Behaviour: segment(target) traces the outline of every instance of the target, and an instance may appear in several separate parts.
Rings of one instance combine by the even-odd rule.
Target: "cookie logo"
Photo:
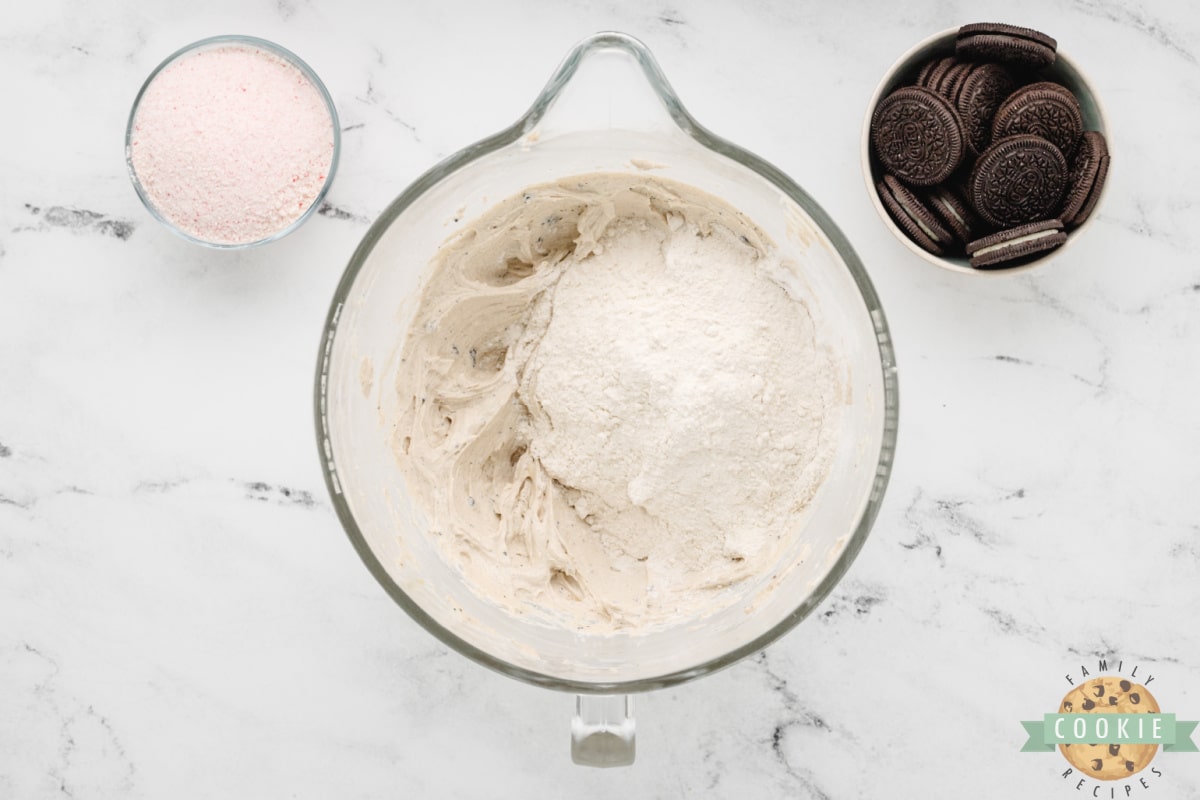
[[[1106,676],[1095,678],[1067,693],[1060,706],[1060,713],[1113,714],[1159,714],[1160,709],[1155,699],[1145,687],[1122,678]],[[1158,744],[1124,744],[1115,742],[1106,744],[1060,744],[1059,749],[1069,762],[1082,773],[1099,780],[1116,780],[1134,775],[1147,767],[1158,751]]]
[[[1165,770],[1153,763],[1160,752],[1198,752],[1190,737],[1198,722],[1178,720],[1175,714],[1163,712],[1158,700],[1148,687],[1155,679],[1153,675],[1138,677],[1139,665],[1127,671],[1124,661],[1115,661],[1115,674],[1109,674],[1109,661],[1100,659],[1096,677],[1084,666],[1075,674],[1064,676],[1071,688],[1062,698],[1055,713],[1046,713],[1040,721],[1021,722],[1029,736],[1021,752],[1059,752],[1070,766],[1059,774],[1074,789],[1094,798],[1132,798],[1134,791],[1149,789],[1152,781],[1162,778]]]

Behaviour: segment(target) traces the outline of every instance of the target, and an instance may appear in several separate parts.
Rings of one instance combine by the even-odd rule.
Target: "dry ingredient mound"
[[[247,244],[266,239],[291,225],[316,201],[332,168],[334,145],[333,118],[320,91],[297,67],[274,53],[251,44],[233,43],[187,53],[165,67],[148,85],[139,101],[130,138],[130,161],[145,194],[159,214],[177,228],[198,240],[223,245]]]
[[[682,184],[650,177],[599,174],[533,187],[496,207],[444,245],[431,267],[403,352],[395,385],[404,410],[394,424],[394,447],[414,501],[427,515],[443,556],[462,572],[478,595],[516,614],[588,631],[647,630],[710,614],[737,601],[737,585],[770,574],[794,541],[799,521],[826,474],[836,446],[841,400],[836,357],[822,338],[813,300],[789,295],[775,251],[752,223],[722,201]]]

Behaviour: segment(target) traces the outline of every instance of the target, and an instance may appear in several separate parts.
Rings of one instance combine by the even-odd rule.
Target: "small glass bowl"
[[[283,238],[304,223],[321,204],[334,178],[340,155],[340,124],[335,105],[325,85],[307,63],[287,49],[271,41],[246,35],[229,34],[210,37],[186,45],[162,61],[148,76],[136,96],[128,119],[125,137],[125,159],[130,180],[141,202],[154,218],[174,233],[187,240],[210,248],[229,250],[250,248]],[[333,148],[330,162],[323,184],[312,202],[301,215],[286,226],[263,238],[247,242],[230,243],[209,241],[195,236],[181,229],[163,215],[146,192],[133,165],[132,138],[140,103],[147,90],[161,72],[176,61],[200,51],[215,49],[230,45],[241,45],[268,51],[298,69],[319,93],[330,116],[333,136]]]
[[[1080,226],[1068,232],[1067,241],[1061,246],[1033,260],[1011,267],[995,269],[978,269],[970,266],[968,257],[960,256],[938,256],[925,250],[910,239],[891,217],[878,196],[876,185],[884,176],[871,149],[870,130],[873,113],[879,102],[897,87],[914,84],[920,66],[934,57],[953,55],[959,27],[955,27],[935,34],[919,42],[897,60],[885,74],[868,103],[861,138],[861,163],[870,199],[880,217],[891,232],[904,246],[927,262],[955,272],[977,275],[1011,275],[1026,272],[1056,257],[1082,235],[1096,217],[1111,180],[1111,170],[1092,213]],[[1050,79],[1062,84],[1074,94],[1080,105],[1084,130],[1096,130],[1104,135],[1111,154],[1112,142],[1109,136],[1107,118],[1090,84],[1076,64],[1059,49],[1054,64],[1042,72]]]

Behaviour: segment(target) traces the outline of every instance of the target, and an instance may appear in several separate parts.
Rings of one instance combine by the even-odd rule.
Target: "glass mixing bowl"
[[[707,131],[687,114],[644,44],[621,33],[601,33],[584,40],[571,51],[527,113],[510,127],[455,154],[422,175],[381,214],[354,253],[332,299],[321,343],[315,389],[317,438],[326,481],[339,518],[365,565],[388,593],[418,623],[459,653],[505,674],[541,686],[580,693],[573,728],[575,761],[596,765],[630,763],[633,753],[629,693],[670,686],[713,672],[763,648],[805,618],[841,578],[860,549],[877,514],[889,476],[895,445],[898,405],[895,365],[885,316],[863,266],[840,230],[809,195],[772,165]],[[643,634],[586,634],[520,619],[483,601],[439,555],[421,511],[413,506],[391,447],[388,425],[396,413],[395,374],[401,346],[417,303],[422,275],[441,244],[488,208],[528,186],[593,171],[638,174],[646,171],[703,189],[739,209],[764,230],[822,306],[826,335],[844,354],[846,399],[835,462],[811,507],[787,565],[745,587],[744,601],[706,618]]]

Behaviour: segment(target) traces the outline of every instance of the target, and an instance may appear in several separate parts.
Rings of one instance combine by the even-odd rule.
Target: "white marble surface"
[[[1051,710],[1068,687],[1062,676],[1104,656],[1142,665],[1165,709],[1200,717],[1200,423],[1194,409],[1200,389],[1200,165],[1194,145],[1200,106],[1200,15],[1183,3],[1116,0],[895,3],[677,3],[649,0],[430,3],[310,0],[49,2],[6,5],[0,59],[5,108],[0,216],[0,798],[738,797],[1080,797],[1057,755],[1022,755],[1020,721]],[[858,562],[817,614],[763,654],[695,683],[638,698],[640,760],[630,770],[590,771],[569,764],[566,729],[572,699],[496,675],[447,650],[393,605],[355,556],[328,504],[313,443],[310,387],[323,313],[351,250],[384,205],[430,164],[514,120],[576,39],[612,27],[646,41],[689,108],[706,126],[773,161],[805,186],[841,225],[869,268],[892,324],[902,378],[901,448],[883,511]],[[989,280],[937,271],[892,240],[866,198],[856,150],[865,102],[886,67],[915,41],[945,27],[998,16],[1049,31],[1091,76],[1113,123],[1111,191],[1086,239],[1034,274]],[[241,254],[204,251],[170,235],[144,213],[126,179],[121,141],[129,105],[148,70],[182,43],[226,31],[263,35],[298,51],[326,80],[346,127],[340,172],[327,211],[283,242]],[[1162,754],[1146,797],[1200,797],[1200,756]]]

